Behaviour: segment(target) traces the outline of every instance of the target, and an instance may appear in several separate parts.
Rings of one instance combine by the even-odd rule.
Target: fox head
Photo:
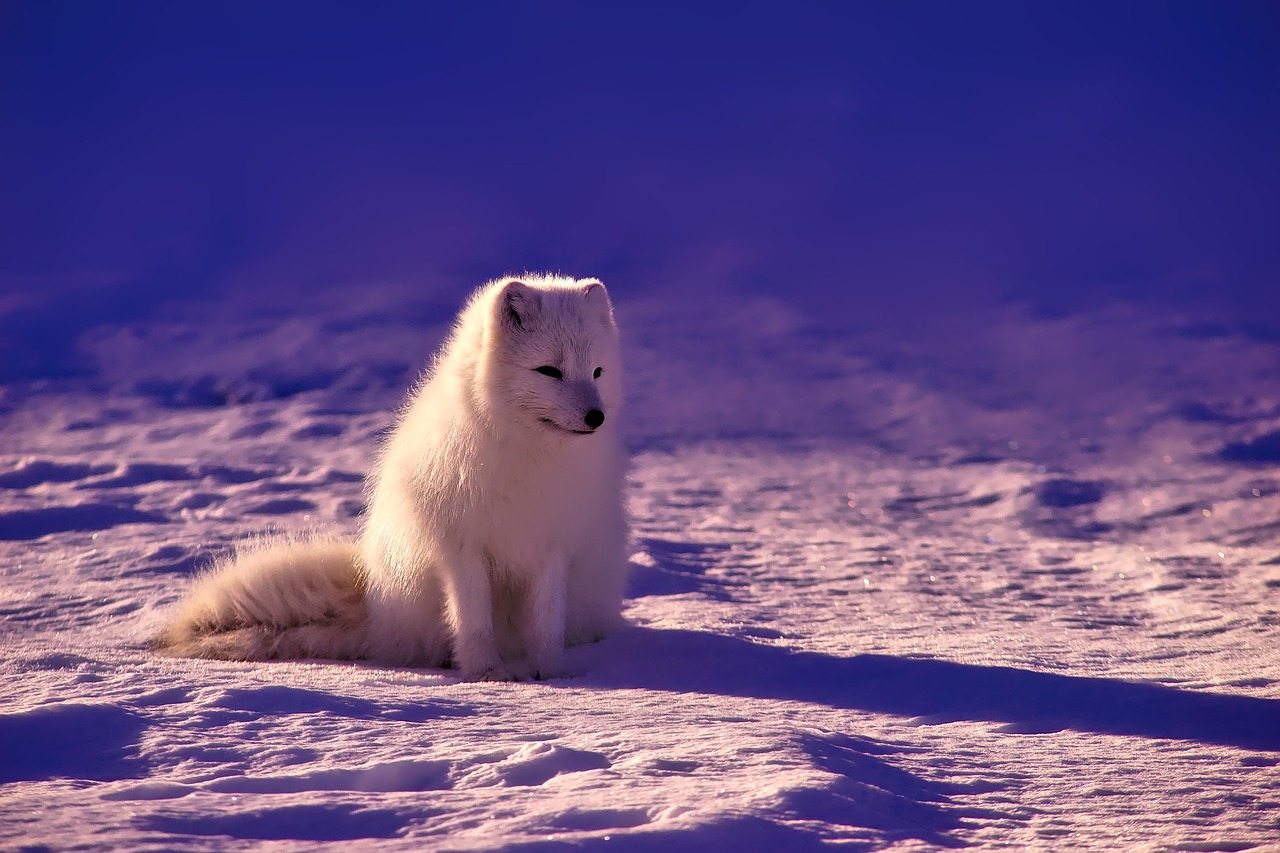
[[[489,308],[485,374],[488,413],[503,426],[529,428],[553,436],[585,441],[598,432],[612,431],[621,401],[621,375],[618,331],[614,321],[611,302],[605,286],[596,279],[522,277],[518,279],[503,279],[495,284]]]

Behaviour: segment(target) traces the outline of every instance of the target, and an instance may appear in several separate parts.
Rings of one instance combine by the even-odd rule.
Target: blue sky
[[[1280,256],[1280,7],[1267,3],[1001,3],[551,4],[33,3],[0,6],[0,279],[10,300],[30,302],[36,292],[78,292],[109,314],[143,313],[166,300],[247,287],[307,292],[383,280],[472,283],[511,269],[550,268],[603,276],[632,290],[726,288],[901,312],[1010,297],[1055,310],[1122,298],[1218,307],[1248,318],[1277,305],[1275,273]]]

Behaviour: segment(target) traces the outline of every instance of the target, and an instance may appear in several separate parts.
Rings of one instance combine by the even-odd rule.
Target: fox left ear
[[[607,310],[611,310],[611,303],[605,285],[597,279],[583,279],[579,281],[584,297],[589,304],[595,304],[603,307]]]
[[[518,331],[526,329],[534,322],[541,308],[541,301],[538,292],[520,280],[511,280],[505,284],[499,293],[497,299],[501,321],[509,330]]]

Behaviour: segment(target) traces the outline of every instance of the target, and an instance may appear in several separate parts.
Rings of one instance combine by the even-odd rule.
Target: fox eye
[[[551,377],[555,379],[562,379],[563,375],[561,370],[553,366],[545,365],[533,369],[543,375]]]
[[[601,367],[596,367],[593,372],[593,378],[597,379],[601,376],[603,371]]]

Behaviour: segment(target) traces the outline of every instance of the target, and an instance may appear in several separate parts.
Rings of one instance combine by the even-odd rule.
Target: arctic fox
[[[617,424],[621,395],[618,333],[606,287],[596,279],[527,276],[500,279],[479,288],[460,314],[450,337],[404,408],[371,476],[367,519],[359,543],[330,540],[271,544],[246,549],[199,580],[156,646],[175,655],[238,660],[309,657],[363,658],[400,665],[456,666],[467,679],[548,678],[561,673],[563,647],[600,638],[621,623],[628,531],[622,496],[624,460]]]

